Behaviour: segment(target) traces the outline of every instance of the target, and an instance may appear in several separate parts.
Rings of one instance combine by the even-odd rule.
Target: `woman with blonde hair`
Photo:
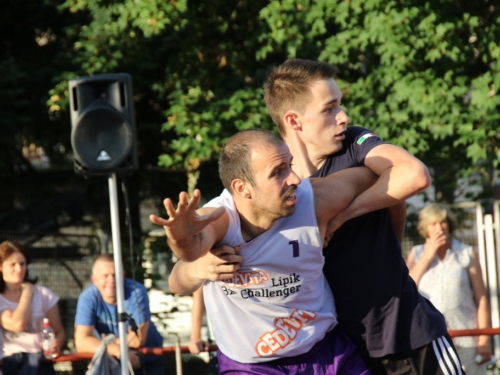
[[[11,241],[5,241],[0,244],[0,324],[1,346],[3,354],[3,374],[9,374],[38,375],[55,374],[52,363],[42,359],[41,332],[43,319],[48,318],[55,334],[55,339],[49,353],[55,356],[59,354],[65,338],[64,332],[57,305],[58,297],[47,288],[35,284],[36,280],[29,280],[27,265],[28,257],[24,250],[18,243]]]
[[[423,208],[419,215],[418,230],[421,236],[425,239],[425,243],[412,248],[408,256],[407,261],[410,275],[416,283],[421,294],[432,302],[439,311],[444,315],[448,328],[455,330],[490,327],[490,315],[484,282],[477,254],[471,246],[462,243],[452,237],[455,226],[455,219],[449,210],[443,205],[433,203]],[[454,342],[464,368],[467,375],[486,374],[486,363],[491,359],[491,349],[489,343],[489,335],[473,337],[456,337]]]

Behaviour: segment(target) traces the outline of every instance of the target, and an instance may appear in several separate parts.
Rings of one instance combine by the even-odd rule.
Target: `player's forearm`
[[[404,232],[406,224],[406,201],[400,203],[388,208],[390,217],[397,236],[401,244],[404,236]]]
[[[203,241],[203,236],[202,232],[197,234],[183,239],[178,240],[174,240],[170,238],[167,238],[167,243],[169,247],[173,252],[178,259],[188,262],[194,261],[206,253],[211,249],[204,246]]]
[[[430,176],[425,166],[421,163],[412,163],[395,166],[383,172],[376,181],[374,185],[356,197],[353,201],[342,213],[344,221],[360,216],[366,213],[393,206],[402,202],[427,188],[431,182]]]
[[[202,271],[195,262],[188,263],[181,260],[176,263],[168,279],[171,292],[181,294],[185,294],[192,293],[200,288],[206,278],[203,277]]]
[[[205,308],[204,307],[203,295],[202,286],[200,288],[193,292],[193,303],[191,311],[191,340],[200,340],[200,334],[202,326],[203,317]]]
[[[192,312],[191,326],[191,330],[190,339],[194,341],[201,340],[202,319],[203,318],[198,316]]]

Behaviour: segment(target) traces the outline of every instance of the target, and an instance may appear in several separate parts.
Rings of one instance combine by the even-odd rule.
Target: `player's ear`
[[[241,196],[243,198],[250,198],[251,196],[250,191],[249,191],[247,182],[241,179],[234,179],[231,183],[231,187],[232,189],[234,194]]]
[[[302,130],[301,125],[299,118],[299,114],[295,111],[289,111],[285,113],[284,117],[284,121],[283,121],[285,129],[289,129],[293,130],[298,131]]]

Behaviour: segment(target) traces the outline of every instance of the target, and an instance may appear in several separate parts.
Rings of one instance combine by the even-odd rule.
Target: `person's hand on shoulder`
[[[221,247],[214,248],[209,252],[197,261],[198,274],[203,275],[203,279],[214,281],[219,281],[232,278],[240,268],[243,257],[239,255],[239,247],[219,246]]]

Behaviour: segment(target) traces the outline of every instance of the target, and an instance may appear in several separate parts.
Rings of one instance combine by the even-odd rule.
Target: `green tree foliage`
[[[266,1],[242,1],[231,3],[224,1],[163,2],[139,1],[110,2],[92,1],[67,1],[63,7],[71,12],[82,12],[88,15],[89,22],[81,27],[74,44],[76,50],[74,70],[78,75],[87,75],[127,70],[133,77],[136,97],[138,132],[149,112],[157,114],[149,120],[157,123],[156,131],[163,130],[164,134],[163,144],[166,152],[159,157],[159,165],[170,169],[187,171],[190,192],[197,185],[200,167],[204,162],[216,159],[222,144],[228,136],[240,129],[262,126],[273,128],[263,104],[261,85],[264,73],[253,57],[259,44],[258,39],[264,31],[258,15]],[[53,93],[63,98],[67,83],[62,81]]]
[[[352,124],[368,127],[390,142],[402,146],[423,160],[432,170],[439,200],[453,201],[456,178],[479,173],[485,188],[492,188],[500,167],[499,75],[500,40],[499,5],[492,0],[478,2],[442,0],[431,1],[333,0],[251,0],[228,1],[176,0],[164,1],[138,0],[107,1],[97,0],[68,0],[57,8],[59,13],[48,18],[43,30],[51,29],[56,37],[54,59],[45,78],[53,82],[52,91],[46,96],[52,115],[69,129],[67,110],[67,80],[76,76],[127,71],[133,78],[141,165],[158,163],[163,168],[187,172],[191,191],[199,182],[201,166],[215,159],[224,141],[237,130],[255,127],[274,128],[266,112],[262,97],[262,83],[270,68],[292,57],[325,60],[338,67],[338,79]],[[23,69],[11,58],[2,61],[1,70],[10,72],[10,79],[22,80],[30,71]],[[29,0],[28,4],[55,7],[55,2]],[[25,99],[24,87],[10,94]],[[33,74],[42,75],[42,67],[33,66]],[[14,121],[18,124],[29,120],[20,115]],[[36,30],[24,31],[33,37]]]
[[[372,129],[385,139],[401,146],[420,157],[434,170],[434,180],[439,198],[452,201],[456,177],[480,172],[485,186],[493,187],[500,165],[500,96],[496,93],[500,87],[500,28],[498,4],[493,1],[474,2],[460,1],[390,1],[372,0],[335,1],[322,0],[298,3],[293,1],[272,2],[266,9],[265,14],[270,25],[278,25],[270,35],[274,42],[284,46],[293,55],[302,56],[302,51],[310,45],[320,46],[319,60],[328,61],[338,67],[339,79],[352,122]],[[285,37],[279,25],[285,25],[285,30],[292,30],[289,38]],[[291,25],[302,25],[302,29]]]
[[[65,13],[59,13],[56,6],[58,2],[49,0],[19,2],[12,0],[4,0],[0,4],[0,127],[2,134],[0,138],[0,174],[2,198],[0,205],[0,211],[12,210],[15,205],[47,195],[50,179],[45,184],[35,183],[36,174],[21,154],[21,149],[33,143],[44,148],[54,164],[58,163],[67,151],[70,129],[56,119],[57,111],[50,115],[46,103],[49,98],[49,90],[54,86],[61,67],[66,66],[69,56],[60,52],[64,49],[63,29],[66,25]]]

